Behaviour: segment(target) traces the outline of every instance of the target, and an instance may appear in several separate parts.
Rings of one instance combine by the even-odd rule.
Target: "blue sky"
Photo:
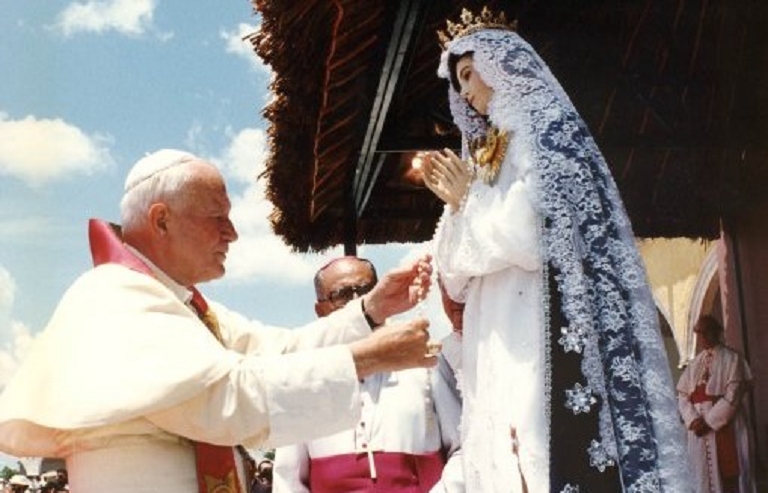
[[[117,221],[124,177],[134,162],[146,153],[165,147],[187,149],[216,163],[225,175],[233,202],[233,218],[242,238],[231,247],[226,278],[203,286],[204,293],[251,317],[276,325],[297,326],[314,318],[311,278],[316,268],[341,250],[337,249],[318,255],[295,255],[271,232],[266,217],[271,208],[256,177],[264,167],[266,123],[260,113],[269,96],[270,68],[262,64],[242,37],[256,30],[260,20],[247,0],[203,0],[195,2],[163,2],[159,0],[110,0],[75,2],[48,0],[44,1],[4,2],[0,25],[0,309],[0,386],[4,385],[43,328],[68,284],[90,266],[86,236],[87,218],[96,217]],[[421,247],[410,245],[387,245],[362,248],[360,254],[371,258],[382,272],[392,267]],[[427,305],[435,336],[448,333],[434,293]]]

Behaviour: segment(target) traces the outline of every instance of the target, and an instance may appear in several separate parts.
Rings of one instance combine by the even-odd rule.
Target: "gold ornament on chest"
[[[470,143],[469,148],[471,157],[476,169],[476,174],[487,184],[493,184],[497,178],[509,144],[510,138],[509,132],[501,130],[493,126],[488,128],[486,136],[476,139]]]

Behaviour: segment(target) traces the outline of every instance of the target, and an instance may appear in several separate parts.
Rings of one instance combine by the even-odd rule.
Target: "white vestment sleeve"
[[[446,213],[444,226],[445,243],[440,243],[441,252],[447,253],[451,271],[459,272],[465,275],[474,276],[496,272],[512,265],[516,265],[527,270],[536,270],[540,268],[537,215],[530,201],[530,177],[515,180],[506,190],[476,181],[472,184],[466,203],[461,211],[454,214]]]
[[[296,329],[279,328],[266,325],[254,320],[249,320],[237,313],[230,311],[218,303],[211,302],[211,307],[219,320],[226,347],[241,353],[276,354],[346,343],[361,339],[370,334],[371,330],[364,317],[360,300],[352,300],[343,308]]]
[[[713,361],[711,383],[716,389],[707,388],[708,392],[722,396],[704,415],[705,420],[712,429],[719,430],[732,420],[738,411],[743,387],[747,383],[743,380],[744,374],[742,368],[740,356],[731,350],[722,347],[717,350],[715,361]]]
[[[530,271],[540,270],[541,266],[538,215],[532,200],[535,195],[535,187],[533,175],[530,169],[530,157],[514,141],[507,152],[497,183],[489,185],[478,179],[471,184],[465,203],[459,211],[453,214],[446,208],[436,233],[436,264],[451,298],[462,302],[461,289],[471,278],[494,273],[513,266]]]
[[[213,303],[227,345],[242,356],[239,362],[226,376],[207,388],[204,392],[181,404],[148,416],[149,420],[167,431],[196,440],[225,445],[235,444],[280,446],[334,433],[354,426],[359,418],[359,385],[354,362],[349,348],[338,344],[359,339],[371,333],[363,316],[360,302],[355,302],[340,310],[298,329],[281,329],[263,326]],[[322,349],[313,349],[321,346],[332,346]]]
[[[690,401],[690,393],[692,392],[693,386],[691,380],[694,373],[694,367],[698,364],[695,358],[686,368],[680,378],[677,385],[678,397],[678,408],[682,419],[685,425],[686,429],[690,426],[691,422],[699,416],[699,414],[695,407]]]
[[[712,429],[717,431],[726,425],[734,416],[738,410],[738,407],[733,405],[725,399],[720,399],[705,413],[704,418],[707,423]]]
[[[280,446],[334,433],[354,426],[359,418],[359,386],[350,350],[345,345],[274,356],[243,357],[238,365],[229,374],[194,397],[178,405],[146,416],[153,423],[169,432],[195,440],[221,445]]]
[[[307,447],[305,443],[301,443],[296,445],[282,447],[276,450],[273,471],[273,493],[309,493],[309,477],[310,459]]]

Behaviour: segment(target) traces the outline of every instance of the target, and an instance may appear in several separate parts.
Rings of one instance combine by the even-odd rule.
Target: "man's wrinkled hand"
[[[410,263],[392,270],[385,274],[371,291],[363,297],[363,305],[366,313],[377,323],[382,323],[389,317],[406,311],[412,308],[421,300],[425,298],[431,286],[431,277],[432,271],[431,256],[427,254]]]
[[[421,367],[434,367],[437,362],[436,354],[430,354],[428,323],[426,319],[420,318],[408,322],[383,326],[365,338],[350,344],[353,357],[359,378],[363,378],[375,373]]]
[[[689,428],[697,437],[701,437],[705,435],[711,431],[711,429],[703,417],[699,416],[691,422]]]

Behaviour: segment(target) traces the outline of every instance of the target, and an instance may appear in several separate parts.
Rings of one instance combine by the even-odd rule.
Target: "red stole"
[[[199,493],[236,493],[245,491],[239,484],[236,467],[233,447],[220,446],[199,442],[193,442],[195,446],[196,463],[199,489]],[[89,221],[89,241],[94,266],[109,263],[119,264],[141,273],[154,277],[152,270],[126,247],[121,238],[120,227],[100,220],[93,219]],[[208,326],[211,319],[215,321],[215,317],[208,309],[207,303],[197,290],[192,286],[193,296],[192,304],[203,322]],[[209,327],[216,337],[220,340],[217,328]]]

